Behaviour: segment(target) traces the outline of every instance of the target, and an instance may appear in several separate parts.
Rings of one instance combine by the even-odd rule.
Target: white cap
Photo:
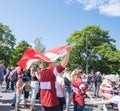
[[[108,74],[108,79],[112,82],[117,82],[118,79],[117,79],[116,75],[110,74],[109,76]]]

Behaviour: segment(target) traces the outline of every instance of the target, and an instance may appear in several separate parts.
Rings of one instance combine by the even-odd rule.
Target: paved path
[[[10,104],[11,103],[11,99],[13,95],[13,92],[10,90],[9,89],[6,93],[4,90],[5,90],[5,87],[3,87],[3,90],[0,94],[0,111],[14,111],[14,107],[13,109]],[[85,110],[83,111],[103,111],[98,108],[100,107],[96,107],[94,106],[90,103],[90,99],[88,98],[85,99],[86,105]],[[38,99],[37,101],[36,99],[36,104],[35,104],[37,108],[37,110],[35,111],[41,111],[41,106]],[[23,103],[21,101],[20,106],[21,106],[20,109],[22,111],[30,111],[30,109],[29,108],[23,109],[22,107]],[[73,111],[73,105],[70,106],[70,111]],[[93,91],[90,91],[92,95],[93,97]],[[101,98],[94,98],[98,100]]]

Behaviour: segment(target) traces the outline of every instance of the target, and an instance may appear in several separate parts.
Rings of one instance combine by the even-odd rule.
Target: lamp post
[[[86,37],[86,73],[88,76],[88,38],[89,34],[87,34]]]
[[[88,74],[88,70],[89,66],[88,60],[89,56],[88,51],[88,44],[89,46],[88,41],[91,42],[87,39],[89,38],[90,38],[90,37],[95,35],[94,31],[90,31],[92,32],[88,32],[86,36],[86,74]]]

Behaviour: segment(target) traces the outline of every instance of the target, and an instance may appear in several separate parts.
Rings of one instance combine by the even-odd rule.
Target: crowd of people
[[[20,101],[21,99],[21,95],[25,96],[24,97],[24,108],[29,107],[30,111],[34,111],[36,110],[35,103],[36,99],[39,98],[41,106],[42,106],[42,111],[70,111],[70,105],[73,104],[73,110],[76,111],[84,111],[85,105],[85,98],[88,97],[93,105],[96,105],[103,104],[101,108],[105,111],[120,111],[120,93],[119,76],[114,74],[106,75],[101,74],[101,72],[92,70],[88,75],[84,73],[80,67],[76,68],[75,70],[71,71],[66,66],[69,60],[70,52],[70,47],[67,47],[67,52],[65,56],[61,62],[57,65],[56,65],[52,62],[44,62],[40,62],[39,66],[38,64],[33,64],[33,66],[26,70],[18,66],[12,68],[8,66],[6,69],[4,66],[4,61],[0,59],[0,92],[1,92],[3,81],[7,82],[6,83],[6,91],[10,89],[14,92],[13,97],[11,101],[11,106],[15,108],[15,111],[20,111],[19,106]],[[101,98],[101,101],[96,101],[95,97]],[[93,90],[95,95],[91,95],[90,91]],[[28,99],[30,95],[30,103],[28,106]]]

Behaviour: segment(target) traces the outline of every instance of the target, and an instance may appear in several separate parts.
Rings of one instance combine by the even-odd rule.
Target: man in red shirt
[[[69,47],[65,50],[67,50],[67,54],[66,55],[62,61],[58,66],[54,67],[52,62],[46,63],[47,64],[47,68],[46,69],[42,69],[41,71],[40,78],[40,97],[41,101],[40,99],[42,106],[42,110],[47,111],[60,111],[59,106],[59,104],[56,92],[56,84],[55,86],[56,80],[56,76],[64,70],[68,62],[70,54],[70,47]]]

